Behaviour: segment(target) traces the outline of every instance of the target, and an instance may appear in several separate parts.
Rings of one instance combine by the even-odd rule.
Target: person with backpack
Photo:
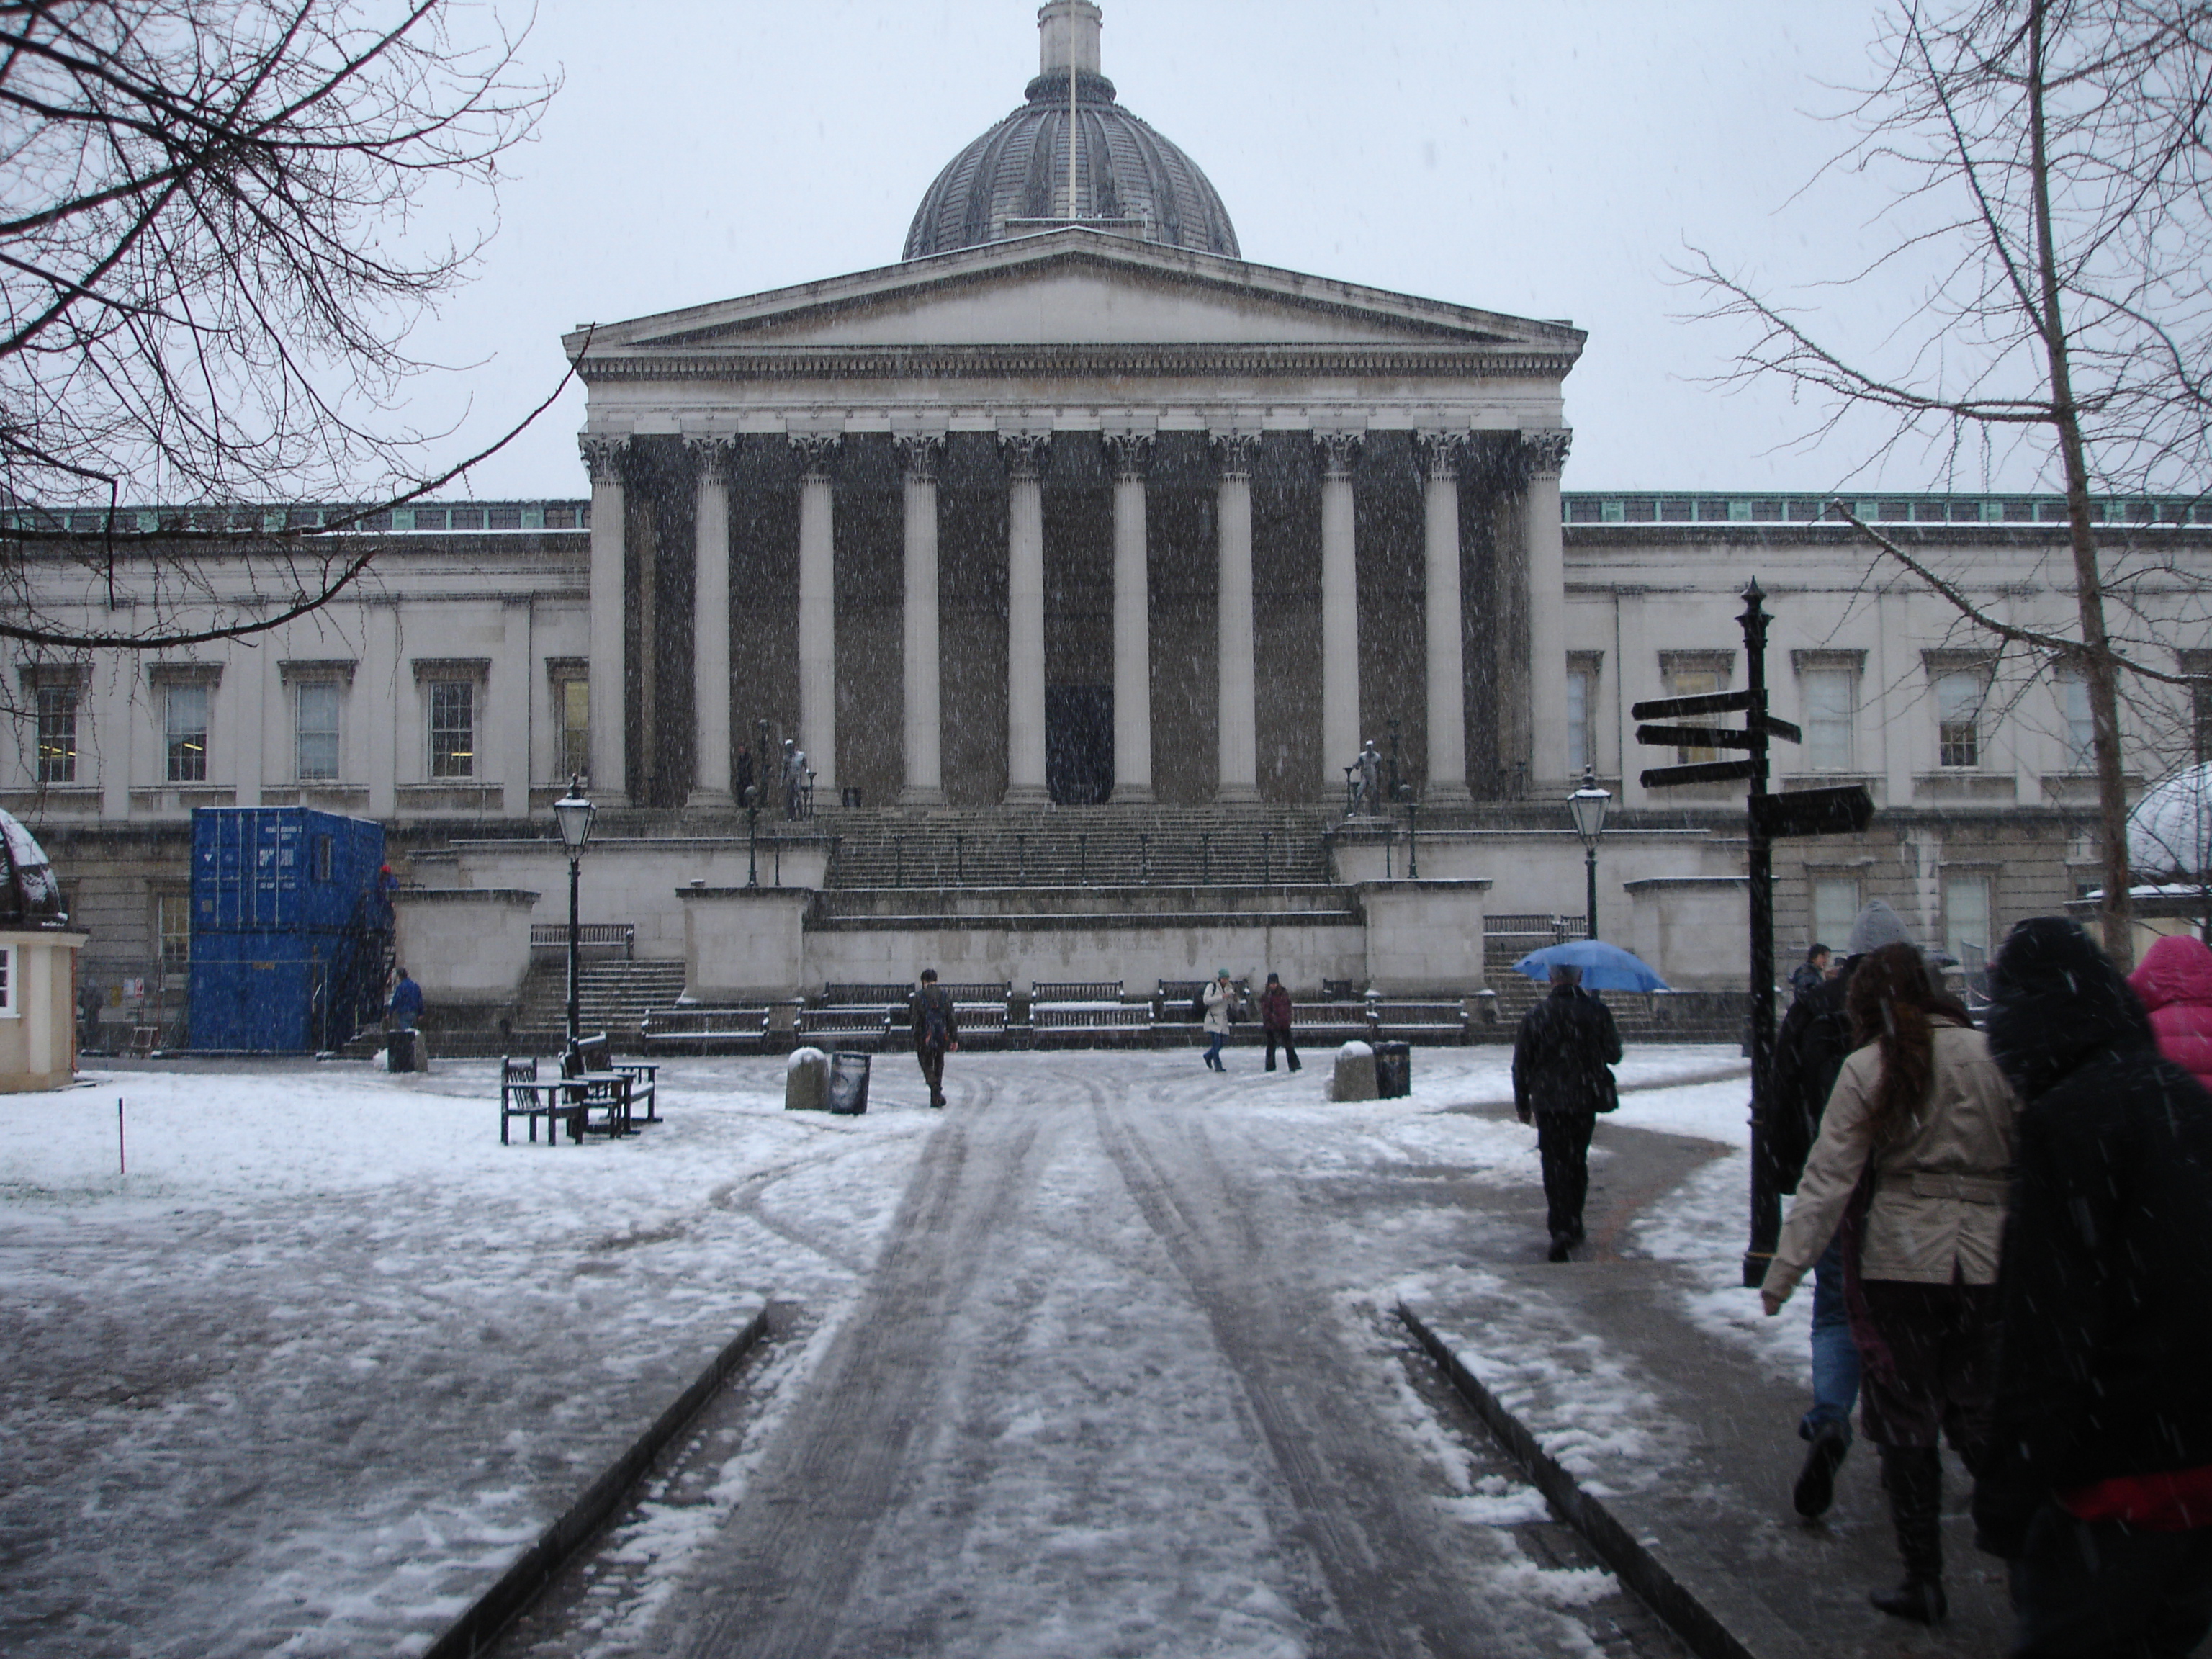
[[[929,1091],[929,1106],[939,1109],[946,1104],[942,1085],[945,1054],[957,1050],[957,1011],[950,993],[939,986],[936,970],[925,968],[920,975],[920,985],[912,1003],[912,1029],[919,1063]]]
[[[1902,921],[1887,902],[1876,898],[1864,906],[1853,923],[1839,969],[1802,993],[1790,1006],[1778,1035],[1772,1064],[1771,1121],[1766,1142],[1780,1194],[1795,1194],[1844,1061],[1856,1046],[1846,1004],[1850,978],[1861,960],[1881,945],[1911,942]],[[1813,1404],[1800,1419],[1798,1435],[1810,1444],[1793,1491],[1793,1506],[1801,1516],[1812,1520],[1832,1504],[1835,1478],[1852,1441],[1850,1418],[1860,1391],[1861,1364],[1845,1303],[1840,1238],[1835,1238],[1820,1253],[1815,1265],[1811,1348]]]
[[[1229,969],[1220,968],[1216,977],[1201,991],[1202,1028],[1208,1035],[1209,1042],[1204,1055],[1205,1063],[1212,1070],[1225,1073],[1226,1069],[1219,1056],[1228,1036],[1234,1008],[1235,995]]]

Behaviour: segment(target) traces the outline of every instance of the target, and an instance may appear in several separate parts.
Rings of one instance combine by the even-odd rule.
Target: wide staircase
[[[828,884],[832,889],[1149,885],[1311,885],[1329,880],[1326,833],[1338,819],[1326,810],[1269,806],[1176,808],[1108,806],[1096,808],[945,810],[921,813],[844,808],[819,814],[812,828],[834,838]]]
[[[582,963],[579,977],[579,1027],[586,1036],[605,1031],[623,1047],[634,1047],[647,1013],[672,1006],[684,989],[686,965],[681,961],[641,960]],[[525,980],[514,1024],[518,1052],[538,1049],[565,1040],[567,988],[565,961],[556,959],[535,961]]]

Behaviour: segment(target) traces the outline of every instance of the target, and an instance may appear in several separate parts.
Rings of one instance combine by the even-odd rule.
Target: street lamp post
[[[1398,793],[1407,810],[1408,820],[1408,880],[1418,880],[1418,799],[1411,785],[1401,783],[1398,787]]]
[[[748,890],[758,888],[757,853],[759,807],[759,785],[747,787],[744,793],[744,802],[748,824]]]
[[[1596,849],[1612,797],[1610,793],[1596,784],[1592,766],[1586,763],[1582,786],[1570,795],[1568,802],[1577,834],[1584,844],[1586,862],[1586,938],[1597,939],[1597,907]]]
[[[569,860],[569,915],[568,937],[567,1038],[572,1051],[580,1038],[580,959],[579,872],[580,857],[589,839],[596,808],[581,791],[580,777],[572,775],[570,790],[553,807],[556,824]]]

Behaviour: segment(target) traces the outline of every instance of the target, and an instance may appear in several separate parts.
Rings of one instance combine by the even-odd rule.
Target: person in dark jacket
[[[2127,982],[2146,1008],[2159,1051],[2212,1089],[2212,949],[2191,934],[2163,937],[2152,945]]]
[[[1779,1193],[1794,1194],[1844,1060],[1856,1046],[1846,1002],[1850,974],[1866,956],[1887,945],[1911,942],[1901,920],[1888,903],[1875,898],[1855,919],[1838,969],[1802,992],[1790,1006],[1778,1035],[1772,1065],[1772,1122],[1767,1140]],[[1822,1515],[1832,1504],[1835,1477],[1852,1442],[1850,1419],[1859,1392],[1863,1371],[1846,1307],[1840,1241],[1831,1241],[1816,1262],[1810,1346],[1814,1402],[1800,1419],[1798,1435],[1810,1444],[1792,1493],[1794,1508],[1808,1519]]]
[[[1276,1069],[1275,1051],[1279,1042],[1284,1051],[1289,1071],[1294,1073],[1302,1069],[1292,1036],[1292,1004],[1291,996],[1276,973],[1270,973],[1259,1002],[1266,1047],[1265,1069],[1270,1073]]]
[[[1822,984],[1827,979],[1832,957],[1830,947],[1817,941],[1809,947],[1805,960],[1790,975],[1794,1000],[1804,997]]]
[[[925,968],[920,975],[920,985],[911,1004],[912,1032],[919,1063],[929,1091],[929,1106],[940,1109],[946,1103],[943,1091],[943,1076],[945,1054],[957,1050],[957,1010],[950,993],[939,985],[936,970]]]
[[[1512,1067],[1516,1109],[1522,1123],[1536,1123],[1551,1242],[1549,1261],[1564,1262],[1584,1237],[1583,1212],[1588,1188],[1587,1158],[1596,1113],[1611,1110],[1616,1100],[1610,1066],[1620,1060],[1623,1048],[1612,1016],[1601,1000],[1580,988],[1580,969],[1557,964],[1550,969],[1551,994],[1529,1011],[1516,1030]]]
[[[2145,1012],[2113,965],[2073,921],[2049,916],[2021,922],[1992,963],[1990,1051],[2024,1101],[2001,1275],[2002,1334],[1991,1449],[1980,1469],[1972,1507],[1978,1543],[2010,1563],[2018,1656],[2188,1654],[2212,1631],[2212,1098],[2184,1068],[2159,1055]]]

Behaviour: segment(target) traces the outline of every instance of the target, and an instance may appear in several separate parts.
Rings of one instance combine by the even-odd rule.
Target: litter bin
[[[1386,1042],[1375,1044],[1375,1061],[1376,1072],[1378,1097],[1385,1098],[1406,1097],[1411,1093],[1411,1059],[1409,1044],[1404,1042]]]
[[[862,1115],[866,1109],[872,1055],[866,1052],[839,1051],[832,1054],[828,1109],[834,1115]]]
[[[386,1033],[386,1070],[391,1073],[407,1073],[416,1070],[416,1034],[414,1030],[395,1030]]]

